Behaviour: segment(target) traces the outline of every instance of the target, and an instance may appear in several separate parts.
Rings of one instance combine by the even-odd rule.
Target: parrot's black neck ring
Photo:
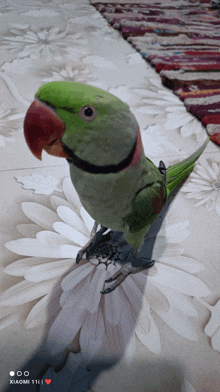
[[[134,155],[137,143],[137,138],[130,152],[126,158],[115,165],[107,165],[103,166],[95,165],[91,163],[76,156],[73,151],[72,151],[64,145],[64,150],[69,156],[70,157],[66,160],[70,163],[72,163],[77,167],[82,170],[92,174],[103,174],[116,173],[126,168],[131,162]]]

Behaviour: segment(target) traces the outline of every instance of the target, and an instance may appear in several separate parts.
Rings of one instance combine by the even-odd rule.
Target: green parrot
[[[114,290],[129,275],[150,267],[154,264],[153,260],[145,260],[139,256],[139,250],[152,223],[156,219],[166,202],[168,196],[193,169],[195,162],[205,148],[210,138],[208,138],[199,149],[186,159],[166,169],[165,164],[161,160],[158,168],[145,156],[138,124],[128,105],[113,95],[98,88],[89,85],[68,81],[49,82],[40,87],[35,96],[35,100],[28,109],[24,122],[24,133],[26,141],[32,153],[40,160],[43,148],[47,153],[57,156],[66,158],[69,163],[71,179],[85,209],[95,221],[90,240],[79,252],[76,258],[78,264],[85,253],[88,259],[92,252],[109,235],[104,233],[109,229],[122,232],[127,243],[131,245],[132,252],[127,257],[127,263],[105,282],[114,282],[100,293],[106,294]],[[99,223],[102,227],[97,231]]]

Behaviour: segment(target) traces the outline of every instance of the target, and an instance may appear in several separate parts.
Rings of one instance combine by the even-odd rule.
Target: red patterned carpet
[[[220,36],[220,19],[219,10],[214,8],[210,1],[204,0],[198,1],[190,0],[184,1],[173,1],[168,2],[160,1],[155,2],[120,3],[106,3],[98,2],[93,5],[113,27],[121,32],[122,36],[153,66],[160,75],[164,85],[172,89],[184,103],[188,111],[201,120],[211,138],[216,144],[220,145]]]

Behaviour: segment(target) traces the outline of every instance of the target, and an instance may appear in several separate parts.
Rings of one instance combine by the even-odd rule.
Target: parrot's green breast
[[[159,194],[161,186],[165,197],[166,189],[165,184],[160,173],[151,161],[147,162],[143,150],[138,164],[134,167],[129,167],[116,173],[100,174],[91,174],[76,167],[72,164],[70,164],[70,173],[72,181],[84,207],[94,220],[103,225],[114,230],[122,231],[126,231],[126,226],[125,219],[132,211],[132,203],[139,191],[149,185],[150,187],[153,183],[158,189]]]

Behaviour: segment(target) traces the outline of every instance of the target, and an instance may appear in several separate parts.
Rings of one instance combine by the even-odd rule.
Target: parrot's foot
[[[135,260],[142,261],[143,265],[139,266],[132,266],[132,264],[127,264],[118,270],[113,276],[106,280],[104,281],[107,283],[111,283],[109,282],[115,281],[111,286],[101,291],[101,294],[106,294],[111,292],[123,282],[129,274],[134,274],[139,272],[145,269],[147,269],[153,266],[155,262],[155,260],[147,261],[144,259],[139,258]]]
[[[159,162],[159,165],[158,169],[162,175],[165,181],[166,179],[166,167],[163,161],[162,160]]]
[[[93,229],[91,234],[93,234],[94,233],[94,235],[85,245],[78,253],[76,257],[76,262],[78,265],[81,259],[82,259],[84,254],[86,253],[86,258],[88,259],[91,254],[94,253],[95,249],[101,244],[105,241],[108,240],[111,232],[109,232],[105,235],[102,234],[109,228],[102,226],[101,225],[101,228],[96,234]],[[94,225],[94,228],[97,228],[97,225]]]

